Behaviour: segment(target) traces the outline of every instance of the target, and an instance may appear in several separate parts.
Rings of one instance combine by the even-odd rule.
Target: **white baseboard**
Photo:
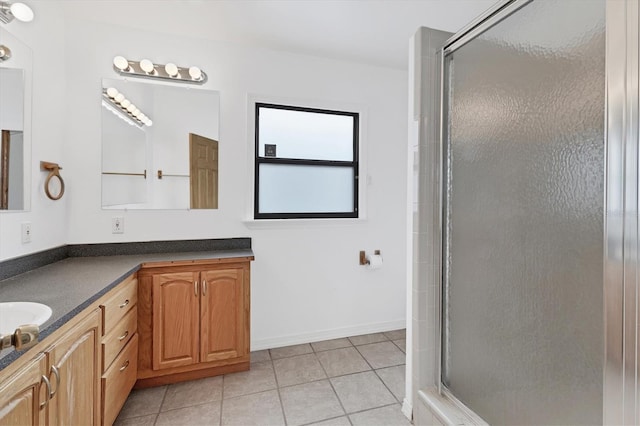
[[[257,339],[251,341],[251,351],[276,348],[293,345],[347,337],[378,332],[383,332],[405,328],[406,326],[406,318],[400,320],[369,324],[318,331],[313,331],[301,334],[281,336],[269,338]]]
[[[409,421],[413,421],[413,409],[411,403],[405,398],[403,401],[402,407],[402,411]]]

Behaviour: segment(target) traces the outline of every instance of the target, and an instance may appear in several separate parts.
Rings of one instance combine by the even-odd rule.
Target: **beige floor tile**
[[[379,408],[350,415],[349,417],[354,426],[410,426],[411,424],[401,411],[400,405],[393,405],[390,406]]]
[[[406,330],[404,329],[398,329],[400,330],[396,330],[385,332],[384,331],[385,336],[390,340],[396,340],[405,339],[406,337]]]
[[[167,386],[162,386],[160,387],[156,387],[137,390],[132,391],[124,405],[118,417],[119,420],[121,420],[133,417],[138,417],[153,414],[157,414],[160,410],[167,388]]]
[[[406,339],[401,339],[397,340],[394,340],[393,343],[404,353],[406,353]]]
[[[163,426],[167,425],[176,426],[194,426],[209,425],[218,426],[220,423],[220,401],[199,405],[163,412],[158,415],[156,426]]]
[[[149,415],[124,419],[117,418],[115,422],[114,421],[114,426],[154,426],[156,420],[157,414]]]
[[[341,416],[343,417],[338,417],[336,418],[323,421],[317,423],[313,423],[308,426],[351,426],[351,424],[349,420],[346,416]]]
[[[271,359],[273,360],[299,355],[311,353],[313,352],[312,348],[310,344],[299,344],[301,345],[296,345],[278,348],[269,350],[271,355]]]
[[[273,390],[264,392],[223,400],[222,407],[222,425],[253,426],[251,425],[262,426],[266,425],[273,426],[283,425],[285,424],[279,397],[277,390]]]
[[[277,388],[272,362],[267,360],[267,362],[253,363],[250,370],[242,372],[230,374],[224,376],[224,390],[223,395],[225,399],[238,396],[261,392]]]
[[[391,404],[396,402],[396,400],[375,373],[370,371],[351,375],[336,377],[330,379],[339,398],[347,412],[350,413],[379,407]]]
[[[338,416],[344,415],[344,411],[341,406],[328,380],[323,380],[284,388],[280,389],[280,394],[283,406],[287,424],[292,426],[305,424]]]
[[[375,343],[367,345],[359,346],[358,350],[371,366],[375,369],[404,364],[406,361],[406,356],[396,345],[389,341],[385,342]]]
[[[261,350],[259,351],[255,351],[250,353],[251,364],[252,363],[270,361],[271,359],[269,352],[269,350]]]
[[[335,349],[343,348],[352,346],[351,342],[346,338],[342,338],[338,339],[335,339],[317,342],[311,343],[311,345],[314,351],[317,352]]]
[[[380,342],[389,340],[383,333],[372,333],[374,334],[369,334],[357,336],[350,337],[348,338],[353,345],[362,345]]]
[[[324,371],[315,354],[309,354],[281,359],[273,361],[275,371],[278,383],[280,387],[305,383],[326,378]]]
[[[346,348],[338,349],[317,353],[316,356],[324,368],[328,376],[332,377],[355,373],[369,370],[371,369],[366,361],[354,347],[350,347]]]
[[[399,402],[403,402],[405,395],[405,366],[403,365],[376,370],[376,372],[384,383],[394,395]]]
[[[223,380],[221,375],[216,377],[212,377],[169,385],[161,411],[164,411],[207,403],[215,401],[219,401],[222,397],[222,386]]]

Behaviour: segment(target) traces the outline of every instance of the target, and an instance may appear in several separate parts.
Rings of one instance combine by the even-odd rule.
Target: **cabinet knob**
[[[196,298],[198,295],[198,281],[194,281],[194,291]]]
[[[120,341],[124,340],[128,335],[128,330],[126,330],[123,335],[119,336],[118,339]]]
[[[120,367],[119,371],[123,371],[129,366],[130,362],[128,359],[122,366],[123,367]]]
[[[207,283],[206,280],[203,280],[203,285],[202,292],[203,296],[206,296],[207,287]]]
[[[127,306],[130,302],[129,299],[126,299],[123,303],[119,305],[119,308],[123,308]]]

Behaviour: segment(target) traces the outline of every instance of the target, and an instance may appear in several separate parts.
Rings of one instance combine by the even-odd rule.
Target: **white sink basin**
[[[18,326],[28,324],[34,324],[41,325],[51,317],[52,311],[50,307],[43,304],[31,302],[4,302],[0,304],[0,334],[12,334]]]

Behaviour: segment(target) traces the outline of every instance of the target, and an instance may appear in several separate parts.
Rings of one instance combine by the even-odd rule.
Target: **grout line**
[[[305,423],[299,426],[308,426],[316,424],[322,422],[326,422],[332,420],[334,420],[340,418],[345,417],[349,423],[350,424],[352,424],[346,414],[342,414],[342,415],[332,417],[321,420],[310,422],[312,423]]]
[[[227,375],[226,374],[222,376],[221,393],[220,407],[219,422],[220,423],[217,424],[222,425],[223,408],[224,396],[224,385],[225,379]]]
[[[326,379],[328,382],[333,392],[343,411],[344,415],[348,414],[347,413],[347,412],[331,380],[324,366],[320,361],[318,358],[318,361],[324,373],[327,378]],[[351,423],[348,417],[347,415],[347,418],[349,421]]]
[[[165,402],[168,391],[168,389],[169,385],[165,385],[165,389],[159,409],[157,415],[156,420],[154,423],[155,426],[155,422],[156,423],[160,413],[162,412],[162,409]]]
[[[280,406],[284,422],[285,426],[289,425],[288,424],[288,423],[282,399],[280,392],[280,388],[277,388],[276,390],[280,404]]]
[[[360,351],[358,347],[359,346],[354,346],[356,350],[359,354],[365,361],[372,371],[373,370],[374,370],[373,366],[370,363],[366,358]]]
[[[280,404],[281,411],[285,426],[288,424],[287,421],[286,415],[280,392],[280,387],[273,359],[271,362],[274,376],[276,385],[276,390]],[[270,358],[271,358],[270,349],[269,351]]]
[[[375,374],[394,399],[400,403],[402,403],[403,402],[399,400],[391,390],[387,384],[385,382],[379,375],[377,372],[377,370],[373,370]],[[385,368],[387,368],[386,366]]]
[[[389,407],[396,406],[400,405],[396,402],[388,404],[387,404],[376,407],[370,408],[365,409],[353,412],[348,414],[348,416],[356,414],[358,414],[374,410]],[[401,404],[399,408],[401,409]]]

